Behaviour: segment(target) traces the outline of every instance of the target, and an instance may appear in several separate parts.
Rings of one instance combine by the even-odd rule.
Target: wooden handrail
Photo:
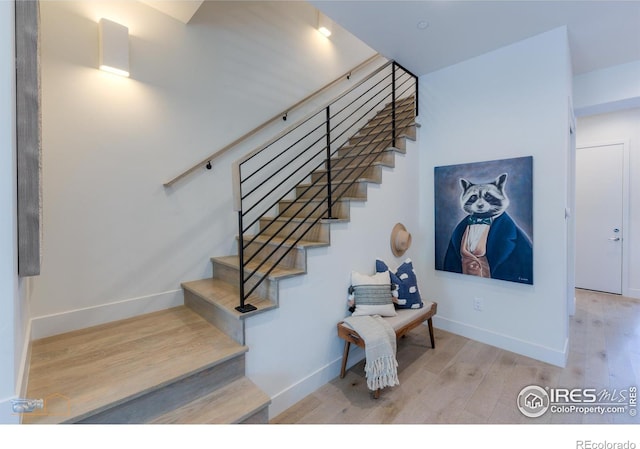
[[[274,122],[283,118],[291,111],[296,109],[313,98],[340,82],[345,78],[349,78],[354,73],[372,62],[376,59],[381,56],[378,52],[376,54],[359,64],[355,67],[321,88],[301,100],[285,110],[277,114],[254,129],[236,139],[208,157],[202,160],[169,181],[163,184],[164,187],[169,187],[181,179],[187,176],[199,168],[209,165],[215,160],[243,141],[256,134]]]

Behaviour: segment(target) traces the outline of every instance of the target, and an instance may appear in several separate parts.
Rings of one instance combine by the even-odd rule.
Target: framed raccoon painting
[[[435,268],[439,270],[526,284],[533,284],[533,158],[529,156],[509,159],[436,167],[434,168],[435,194]]]

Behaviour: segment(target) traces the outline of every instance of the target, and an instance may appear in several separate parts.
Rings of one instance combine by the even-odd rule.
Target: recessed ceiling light
[[[425,21],[426,20],[422,20],[417,23],[417,27],[419,30],[423,30],[429,27],[429,22]]]

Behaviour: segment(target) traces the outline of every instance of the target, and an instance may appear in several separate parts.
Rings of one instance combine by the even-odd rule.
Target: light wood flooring
[[[451,424],[601,424],[640,423],[640,417],[627,414],[553,414],[549,412],[538,418],[528,418],[522,415],[516,405],[517,395],[523,387],[534,384],[554,388],[586,388],[627,390],[632,386],[640,386],[640,300],[577,289],[577,311],[570,321],[570,348],[567,367],[560,368],[443,331],[435,329],[436,349],[430,349],[426,325],[417,329],[398,342],[399,386],[385,389],[376,401],[367,390],[362,361],[351,368],[344,379],[337,378],[271,420],[272,424],[413,424],[428,423]]]

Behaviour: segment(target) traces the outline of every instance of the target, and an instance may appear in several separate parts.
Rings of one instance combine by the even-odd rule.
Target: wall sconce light
[[[318,11],[318,21],[317,28],[320,33],[324,36],[328,38],[332,33],[333,25],[333,21],[326,16],[322,12]]]
[[[116,74],[122,76],[129,77],[129,53],[128,28],[115,22],[102,18],[99,22],[99,68],[104,71]]]

